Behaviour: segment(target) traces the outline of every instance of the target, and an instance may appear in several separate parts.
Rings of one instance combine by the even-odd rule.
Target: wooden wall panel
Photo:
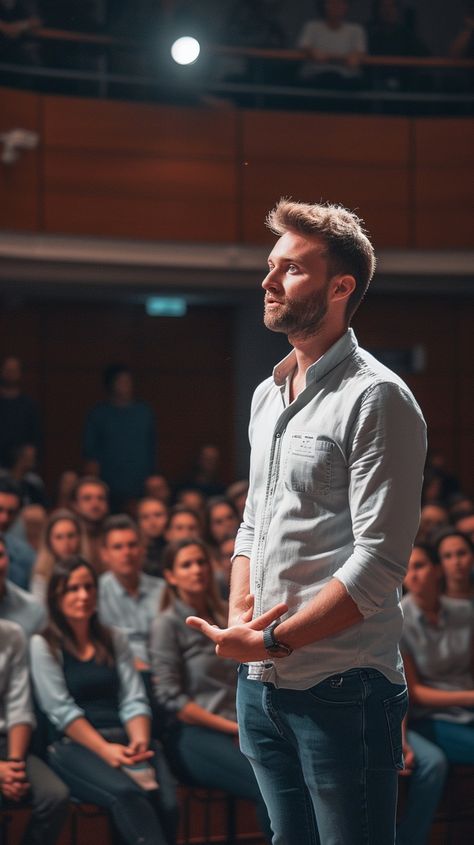
[[[236,148],[236,112],[231,109],[222,109],[179,107],[113,101],[47,96],[44,100],[44,123],[47,146],[69,150],[76,149],[137,154],[137,152],[174,158],[203,157],[234,158]]]
[[[472,246],[472,233],[474,226],[474,204],[472,198],[472,185],[474,181],[474,169],[472,152],[474,148],[474,128],[472,120],[459,118],[443,119],[425,119],[414,120],[414,201],[415,245],[422,248],[464,248]]]
[[[0,164],[0,228],[12,230],[34,231],[39,227],[41,211],[41,187],[39,172],[40,148],[22,151],[18,161],[10,165]],[[0,88],[0,133],[17,128],[26,129],[38,133],[41,143],[40,110],[41,102],[39,96],[28,92]]]
[[[473,176],[472,154],[474,127],[468,118],[404,118],[238,110],[230,108],[193,108],[37,95],[0,88],[0,129],[19,125],[37,130],[41,137],[40,149],[22,154],[21,160],[11,168],[0,166],[0,227],[39,231],[164,240],[264,243],[268,237],[262,221],[267,210],[283,193],[310,200],[321,198],[345,203],[362,215],[378,247],[469,248],[472,242],[472,206],[468,192]]]
[[[49,232],[69,232],[75,234],[91,234],[169,240],[233,241],[236,237],[235,180],[235,170],[232,163],[208,160],[199,161],[173,160],[119,154],[110,156],[100,153],[65,152],[52,150],[45,154],[45,229]]]
[[[45,101],[45,148],[44,167],[45,189],[45,230],[49,232],[65,232],[167,240],[232,242],[237,237],[236,178],[236,136],[234,111],[201,110],[111,102],[102,103],[95,101],[48,97]]]
[[[265,239],[264,216],[280,196],[290,196],[310,202],[322,200],[342,203],[355,210],[364,218],[377,246],[407,247],[410,241],[409,136],[409,120],[389,118],[383,121],[376,118],[264,112],[244,112],[242,118],[242,232],[244,241],[259,242]]]
[[[410,122],[408,118],[379,118],[375,117],[265,111],[254,110],[242,112],[242,149],[244,158],[275,159],[292,162],[302,161],[362,164],[389,165],[399,167],[407,165],[410,152]]]

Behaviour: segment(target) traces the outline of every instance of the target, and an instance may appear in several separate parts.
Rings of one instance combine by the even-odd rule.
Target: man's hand
[[[415,765],[415,754],[411,746],[410,746],[405,738],[403,738],[403,748],[404,766],[403,770],[398,771],[400,776],[409,776],[412,772]]]
[[[199,630],[213,641],[216,645],[216,654],[221,657],[234,659],[239,662],[248,662],[268,659],[269,655],[263,644],[263,638],[262,631],[269,625],[288,610],[287,604],[282,603],[278,604],[268,611],[250,621],[245,621],[251,614],[253,606],[253,599],[249,596],[248,609],[241,614],[241,622],[224,629],[212,625],[198,617],[191,616],[186,619],[187,624]]]
[[[30,787],[26,778],[25,761],[0,761],[0,791],[8,800],[18,801],[26,795]]]

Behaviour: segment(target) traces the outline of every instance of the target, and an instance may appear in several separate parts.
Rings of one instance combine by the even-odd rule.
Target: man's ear
[[[356,282],[354,277],[349,274],[345,274],[334,277],[331,286],[331,300],[336,301],[347,300],[352,294],[356,287]]]

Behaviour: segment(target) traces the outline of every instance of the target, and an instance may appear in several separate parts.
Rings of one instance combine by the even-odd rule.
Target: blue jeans
[[[172,845],[176,840],[178,813],[176,786],[158,743],[151,742],[150,748],[156,753],[152,761],[160,787],[158,791],[147,793],[119,768],[113,768],[100,757],[82,745],[66,740],[54,742],[49,751],[49,764],[69,788],[73,796],[82,801],[94,803],[107,809],[127,845]]]
[[[397,792],[397,770],[403,767],[401,725],[407,706],[406,686],[394,685],[374,669],[356,669],[330,677],[307,690],[277,689],[273,685],[247,680],[247,667],[241,666],[239,670],[237,702],[241,749],[251,763],[269,812],[273,835],[273,845],[388,845],[394,845]]]
[[[474,722],[465,724],[449,722],[445,720],[427,718],[414,721],[411,725],[413,730],[425,737],[429,741],[437,745],[442,749],[450,763],[466,765],[474,765]]]
[[[415,754],[414,769],[407,777],[407,798],[403,814],[399,820],[396,839],[397,845],[426,845],[435,812],[443,790],[448,768],[448,762],[445,755],[441,749],[414,731],[409,730],[407,735],[408,742]]]
[[[251,767],[245,756],[241,753],[232,736],[218,731],[198,726],[179,723],[170,732],[165,741],[166,750],[179,778],[186,783],[212,789],[220,789],[238,798],[246,799],[254,802],[262,831],[268,843],[271,843],[271,832],[267,810]]]

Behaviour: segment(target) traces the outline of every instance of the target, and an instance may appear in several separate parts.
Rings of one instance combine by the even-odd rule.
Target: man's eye
[[[290,264],[287,268],[289,273],[297,273],[299,269],[297,266],[298,265]]]

